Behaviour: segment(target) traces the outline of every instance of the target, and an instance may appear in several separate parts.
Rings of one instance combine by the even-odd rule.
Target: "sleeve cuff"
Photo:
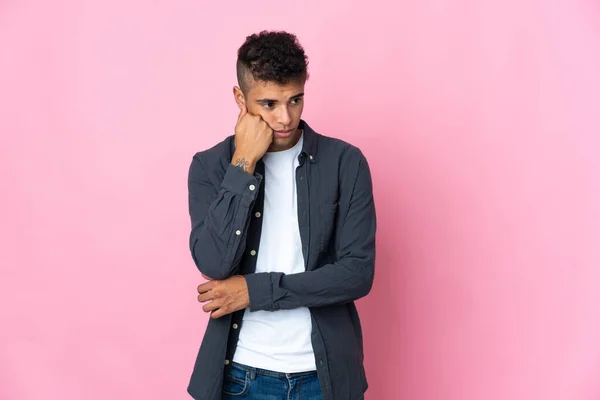
[[[249,304],[250,311],[273,311],[272,292],[272,283],[270,273],[252,273],[245,276],[247,284],[249,297]]]
[[[260,184],[263,176],[256,172],[252,175],[233,165],[229,165],[222,183],[222,187],[227,190],[240,195],[250,195],[253,199],[257,196]]]

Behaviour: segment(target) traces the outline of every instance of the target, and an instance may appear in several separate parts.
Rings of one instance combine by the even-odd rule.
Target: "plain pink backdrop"
[[[379,221],[376,279],[372,293],[358,302],[365,331],[366,367],[371,386],[366,400],[600,400],[600,5],[592,0],[480,0],[241,2],[106,0],[4,1],[0,3],[0,269],[0,400],[189,399],[185,390],[207,319],[194,296],[201,279],[188,251],[187,174],[192,155],[231,134],[237,113],[231,92],[235,79],[235,52],[248,34],[264,29],[285,29],[297,34],[309,54],[311,78],[307,84],[305,118],[320,133],[345,139],[362,148],[371,162]]]

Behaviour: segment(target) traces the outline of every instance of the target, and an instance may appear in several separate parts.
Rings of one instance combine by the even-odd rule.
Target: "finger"
[[[273,129],[262,117],[262,116],[259,115],[258,117],[261,122],[262,123],[264,128],[268,128],[271,133],[273,133],[274,130]]]
[[[197,288],[198,293],[205,293],[211,290],[213,286],[213,282],[211,281],[210,281],[199,285]]]
[[[218,308],[218,309],[212,312],[210,316],[213,319],[217,319],[226,315],[230,313],[224,308]]]
[[[216,299],[217,297],[214,292],[215,291],[207,291],[209,292],[202,293],[197,296],[198,301],[200,302],[204,302]]]
[[[212,312],[220,308],[221,304],[220,300],[218,299],[213,301],[212,301],[202,306],[204,312]]]

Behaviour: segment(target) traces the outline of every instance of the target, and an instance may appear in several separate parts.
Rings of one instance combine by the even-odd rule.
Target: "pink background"
[[[185,389],[207,319],[194,296],[201,279],[188,252],[187,170],[193,154],[231,134],[237,112],[230,90],[235,83],[235,52],[247,34],[264,29],[284,29],[297,33],[311,59],[304,118],[318,131],[360,145],[371,162],[379,220],[377,273],[372,295],[358,302],[365,330],[366,365],[371,387],[366,400],[592,400],[600,397],[600,6],[592,0],[529,0],[311,1],[266,3],[175,0],[4,1],[0,3],[0,178],[2,194],[0,212],[0,400],[188,399]]]

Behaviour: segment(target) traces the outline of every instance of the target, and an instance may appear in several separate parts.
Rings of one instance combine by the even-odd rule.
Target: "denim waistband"
[[[317,370],[290,373],[286,373],[257,368],[242,364],[234,362],[233,361],[230,365],[244,370],[250,372],[251,376],[255,376],[256,374],[277,377],[283,377],[281,378],[290,377],[294,377],[312,375],[317,373]]]

